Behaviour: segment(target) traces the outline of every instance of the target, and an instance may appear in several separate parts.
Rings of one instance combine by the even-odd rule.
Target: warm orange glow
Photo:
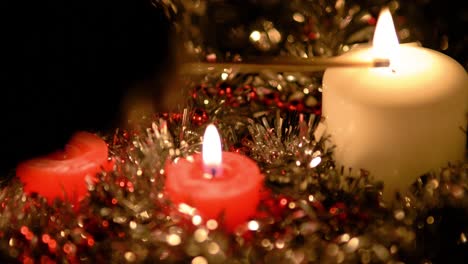
[[[398,57],[399,42],[397,36],[394,25],[393,21],[392,16],[388,8],[384,8],[380,13],[377,23],[376,28],[374,35],[373,42],[373,54],[375,58],[390,59],[390,63],[394,66]]]
[[[209,124],[205,131],[202,150],[202,154],[205,173],[213,176],[217,176],[221,173],[222,153],[221,140],[218,132],[215,125]]]

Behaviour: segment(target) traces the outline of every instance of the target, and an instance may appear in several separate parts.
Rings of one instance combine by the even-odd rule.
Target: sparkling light
[[[305,21],[305,17],[300,13],[297,12],[293,14],[293,17],[294,21],[301,23]]]
[[[310,169],[311,168],[314,168],[320,164],[321,162],[321,157],[319,156],[314,158],[313,158],[309,164]]]
[[[215,242],[212,242],[208,244],[207,249],[208,253],[209,253],[213,255],[219,253],[220,249],[219,245]]]
[[[206,225],[208,229],[213,230],[217,229],[218,225],[217,221],[213,219],[211,219],[207,221]]]
[[[249,221],[248,224],[248,229],[252,231],[257,231],[259,228],[259,223],[257,221],[253,220],[251,221]]]
[[[280,249],[284,248],[285,244],[284,240],[280,239],[278,240],[277,240],[275,244],[276,248]]]
[[[166,240],[168,244],[172,246],[176,246],[180,244],[181,243],[181,239],[179,235],[175,234],[169,234],[166,236]]]
[[[429,216],[426,220],[427,224],[429,224],[429,225],[433,224],[435,220],[433,216]]]
[[[465,234],[462,232],[460,235],[460,240],[462,243],[466,243],[467,242],[467,238]]]
[[[199,215],[195,215],[192,217],[192,221],[193,225],[200,225],[202,221],[202,217]]]
[[[195,231],[193,236],[194,236],[195,241],[199,242],[200,243],[204,242],[207,239],[208,235],[208,231],[206,229],[200,228]]]
[[[132,251],[127,251],[124,255],[125,258],[127,262],[134,262],[136,261],[136,257],[135,253],[131,252]]]
[[[344,234],[340,237],[340,242],[343,243],[348,242],[350,239],[351,238],[349,234],[346,233]]]
[[[178,206],[178,211],[184,214],[190,215],[194,215],[194,214],[196,210],[195,208],[190,206],[190,205],[184,203],[180,203]]]
[[[292,209],[296,208],[296,204],[294,202],[290,202],[288,205],[289,208]]]
[[[191,263],[194,264],[208,264],[208,261],[202,256],[198,256],[194,258]]]
[[[223,80],[227,80],[227,79],[229,75],[228,73],[224,72],[221,74],[221,79]]]
[[[347,243],[345,247],[345,251],[349,252],[353,252],[358,249],[359,245],[359,241],[360,242],[358,238],[356,237],[354,237],[350,239],[348,243]]]
[[[255,42],[260,40],[261,36],[260,32],[258,31],[253,31],[252,33],[251,31],[250,37],[251,41]]]
[[[263,239],[261,242],[261,245],[264,247],[270,247],[271,246],[271,242],[267,239]]]
[[[281,34],[277,29],[273,28],[269,30],[268,30],[267,34],[268,34],[269,39],[272,43],[276,44],[280,42],[282,38]]]

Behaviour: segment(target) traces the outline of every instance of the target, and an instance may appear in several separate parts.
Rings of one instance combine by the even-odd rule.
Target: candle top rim
[[[237,196],[241,192],[245,192],[256,186],[261,185],[264,178],[258,166],[253,160],[246,156],[231,152],[223,151],[223,163],[233,167],[229,170],[225,169],[224,172],[235,174],[222,176],[218,179],[208,179],[203,177],[201,153],[197,153],[192,156],[194,160],[190,161],[185,158],[181,158],[176,162],[172,161],[168,161],[165,166],[166,174],[166,189],[178,190],[180,191],[189,188],[201,188],[197,196],[209,198],[214,196],[225,197]],[[195,176],[192,173],[193,170],[199,170]],[[233,184],[240,188],[232,188]],[[241,164],[243,169],[238,169]]]
[[[458,97],[460,94],[460,90],[466,89],[468,85],[468,76],[465,70],[460,64],[450,57],[437,51],[421,47],[400,45],[400,62],[403,68],[400,68],[393,74],[389,68],[376,69],[372,68],[330,68],[326,70],[323,79],[325,93],[329,85],[338,90],[346,96],[351,97],[360,102],[378,107],[411,107],[415,105],[434,104],[443,98]],[[372,56],[372,50],[370,46],[349,52],[341,56],[360,57],[368,58]],[[446,81],[446,85],[434,86],[433,82],[441,79]],[[432,89],[425,89],[430,86]]]
[[[28,177],[33,172],[39,175],[64,175],[73,172],[72,174],[81,174],[85,171],[92,169],[98,166],[104,167],[104,163],[108,160],[108,147],[104,140],[95,134],[83,131],[75,133],[63,151],[59,151],[59,153],[63,153],[64,157],[59,159],[57,156],[57,152],[27,160],[19,164],[16,169],[16,175],[21,178]],[[67,150],[79,153],[72,154],[68,156]]]

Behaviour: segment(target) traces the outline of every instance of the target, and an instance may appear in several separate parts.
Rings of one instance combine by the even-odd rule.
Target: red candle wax
[[[84,198],[87,193],[87,188],[85,180],[85,176],[95,177],[96,174],[104,169],[109,170],[112,165],[108,160],[108,151],[107,144],[100,138],[93,134],[85,132],[79,132],[74,135],[66,146],[64,150],[45,156],[32,159],[19,164],[16,170],[16,174],[24,185],[24,192],[29,193],[35,192],[48,199],[49,204],[55,198],[67,199],[74,204],[77,205],[80,200]]]
[[[263,177],[256,163],[247,157],[236,153],[228,152],[222,152],[222,161],[221,165],[222,173],[211,178],[207,178],[204,172],[204,166],[201,154],[196,154],[188,158],[181,158],[166,164],[166,182],[165,189],[170,199],[175,203],[185,203],[198,209],[203,219],[219,219],[222,215],[226,229],[230,231],[234,230],[236,226],[245,222],[248,218],[254,214],[260,199],[260,193],[263,181]]]

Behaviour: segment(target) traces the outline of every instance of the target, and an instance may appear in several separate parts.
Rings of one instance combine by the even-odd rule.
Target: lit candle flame
[[[373,40],[373,54],[375,58],[384,59],[390,59],[390,67],[394,68],[396,64],[398,56],[399,43],[398,39],[391,14],[389,8],[383,8],[379,15]]]
[[[202,151],[203,162],[205,175],[209,175],[209,178],[221,175],[222,171],[222,153],[221,140],[218,131],[214,125],[211,124],[207,126],[205,131],[204,136]]]

